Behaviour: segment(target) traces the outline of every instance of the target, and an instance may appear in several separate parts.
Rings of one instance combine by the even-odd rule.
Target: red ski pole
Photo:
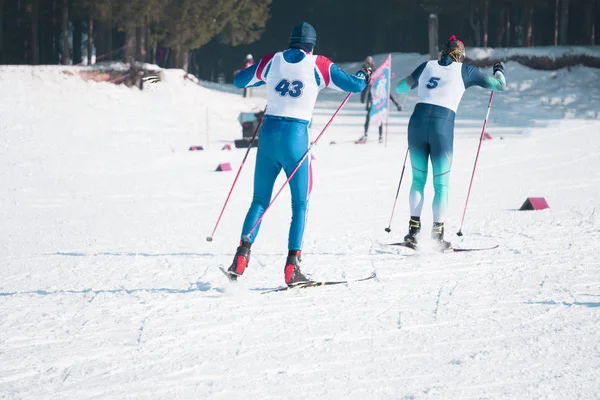
[[[477,152],[475,160],[471,178],[467,196],[464,209],[460,227],[459,231],[457,233],[458,236],[463,236],[462,229],[464,222],[465,217],[468,203],[470,195],[474,177],[480,151],[481,146],[483,139],[487,122],[490,112],[492,103],[494,96],[494,91],[492,91],[490,97],[487,110],[486,116],[484,121]]]
[[[264,118],[264,114],[266,111],[266,107],[263,111],[260,121],[256,128],[252,137],[247,151],[238,170],[232,185],[226,199],[218,218],[215,225],[211,235],[206,238],[207,242],[211,242],[219,224],[229,200],[235,186],[245,163],[249,153],[254,143]]]
[[[339,112],[349,99],[352,93],[348,93],[348,94],[344,100],[337,109],[332,116],[315,140],[310,144],[308,148],[292,172],[268,205],[262,214],[259,218],[255,223],[247,234],[243,236],[243,240],[250,241],[250,236],[256,229],[264,217],[267,212],[289,182],[293,177],[310,153],[310,151],[314,145],[316,145],[321,137],[332,122]]]

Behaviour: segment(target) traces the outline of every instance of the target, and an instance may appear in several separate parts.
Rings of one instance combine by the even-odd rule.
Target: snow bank
[[[490,117],[496,121],[497,126],[514,127],[529,127],[542,120],[544,124],[551,120],[580,118],[583,119],[600,119],[600,85],[589,83],[598,81],[600,70],[583,66],[578,66],[551,71],[533,69],[514,61],[509,61],[505,63],[508,90],[497,94]],[[458,119],[480,118],[489,98],[489,91],[478,88],[472,88],[466,91],[458,111]],[[392,53],[393,87],[422,63],[429,60],[429,56],[412,53]],[[414,90],[405,95],[397,95],[406,110],[411,112],[416,100],[418,91]],[[328,90],[320,98],[340,102],[344,95]],[[340,64],[345,71],[355,72],[362,66],[362,62]],[[374,57],[377,66],[384,61],[387,54],[381,54]],[[481,67],[482,71],[492,74],[491,64],[489,67]],[[350,101],[359,102],[359,96],[353,96]],[[528,53],[523,49],[523,55]],[[499,55],[503,53],[491,53]]]
[[[468,47],[466,50],[468,59],[472,60],[495,59],[509,59],[515,57],[525,57],[532,58],[541,57],[555,59],[566,57],[581,56],[600,58],[600,46],[541,46],[537,47],[505,48],[488,48]]]
[[[35,126],[41,129],[44,124],[56,127],[56,132],[66,131],[72,123],[84,132],[92,128],[88,122],[90,111],[103,116],[102,122],[106,136],[113,132],[136,131],[153,126],[152,132],[170,132],[174,129],[185,129],[190,139],[180,145],[185,147],[191,144],[207,146],[213,141],[241,138],[241,128],[236,118],[240,112],[255,110],[264,106],[264,99],[247,100],[239,96],[208,89],[189,79],[182,70],[161,70],[162,82],[146,86],[144,90],[104,82],[86,81],[76,75],[83,70],[112,70],[121,68],[124,64],[114,63],[109,66],[91,67],[35,66],[0,66],[0,93],[10,93],[12,106],[18,108],[20,116],[29,115],[41,124]],[[2,123],[8,124],[15,116],[2,115]],[[123,107],[123,113],[114,113],[115,104]],[[170,140],[165,137],[166,141],[171,145]]]

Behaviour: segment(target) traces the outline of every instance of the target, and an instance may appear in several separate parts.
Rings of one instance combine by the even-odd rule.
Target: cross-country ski
[[[263,294],[285,291],[295,289],[302,289],[319,287],[324,286],[331,286],[335,285],[346,284],[356,282],[361,282],[377,278],[376,277],[376,274],[374,273],[367,277],[358,279],[351,280],[331,281],[318,281],[310,280],[303,282],[293,283],[289,285],[261,292]]]
[[[434,249],[441,252],[467,252],[480,251],[491,250],[496,249],[500,247],[499,245],[494,245],[489,247],[459,248],[454,248],[454,247]],[[389,243],[385,245],[392,246],[396,246],[408,248],[412,250],[418,251],[419,247],[413,243],[407,242],[398,242],[394,243]]]

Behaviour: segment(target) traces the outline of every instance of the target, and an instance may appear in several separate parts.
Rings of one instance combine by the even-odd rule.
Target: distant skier
[[[254,60],[252,54],[247,54],[244,65],[243,69],[247,69],[248,68],[254,64]],[[249,88],[244,88],[243,91],[243,97],[245,98],[249,98],[251,94]]]
[[[241,241],[228,272],[232,281],[244,273],[250,258],[250,248],[258,233],[258,227],[250,236],[248,242],[244,239],[263,213],[270,202],[275,181],[282,168],[288,177],[307,151],[310,142],[308,128],[319,91],[327,87],[348,92],[360,92],[369,81],[372,70],[364,67],[354,75],[347,74],[325,57],[312,54],[317,37],[314,28],[305,22],[294,27],[290,35],[288,50],[266,55],[257,63],[240,72],[234,79],[235,86],[240,88],[258,86],[266,83],[268,104],[261,129],[254,176],[254,191],[253,200],[244,222]],[[292,199],[292,217],[288,240],[288,253],[284,268],[284,278],[287,285],[308,281],[299,268],[309,196],[312,188],[310,157],[307,157],[289,183]]]
[[[361,103],[366,103],[366,111],[367,111],[365,124],[364,127],[364,132],[363,136],[356,141],[356,143],[366,143],[368,136],[368,131],[370,123],[371,111],[373,104],[372,87],[369,85],[367,85],[361,94]],[[363,67],[368,67],[372,69],[375,69],[374,61],[372,56],[368,56],[363,63]],[[390,99],[394,104],[398,111],[402,111],[402,107],[390,92]],[[382,143],[383,139],[383,123],[380,123],[379,128],[379,143]]]
[[[493,67],[493,77],[482,73],[475,67],[463,63],[465,56],[464,44],[452,34],[445,45],[439,61],[434,60],[423,63],[397,85],[396,89],[397,93],[406,93],[418,86],[418,100],[409,122],[408,131],[408,140],[413,176],[409,199],[411,214],[408,234],[403,238],[407,244],[416,247],[421,227],[420,217],[423,205],[424,189],[428,172],[428,160],[432,162],[434,190],[432,238],[437,241],[440,249],[450,248],[451,244],[444,240],[444,224],[448,203],[448,188],[453,152],[454,124],[455,114],[465,90],[473,85],[502,92],[506,87],[503,64],[497,62]]]

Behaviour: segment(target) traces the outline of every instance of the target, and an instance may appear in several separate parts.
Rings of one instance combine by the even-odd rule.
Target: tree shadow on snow
[[[581,306],[585,307],[592,308],[600,307],[600,302],[577,302],[579,301],[571,302],[566,302],[564,301],[558,302],[551,300],[549,301],[531,301],[525,302],[525,304],[544,305],[562,305],[568,307],[577,306]]]

